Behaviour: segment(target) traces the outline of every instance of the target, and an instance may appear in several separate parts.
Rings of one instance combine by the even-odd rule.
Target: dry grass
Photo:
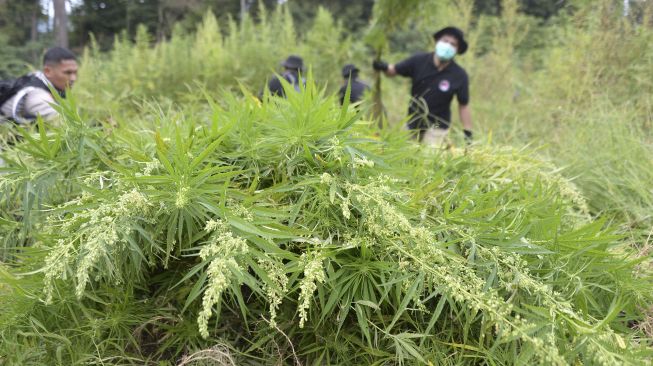
[[[646,238],[641,244],[635,241],[637,250],[638,250],[637,255],[638,258],[648,258],[645,260],[637,267],[637,273],[644,274],[651,273],[653,270],[653,229],[651,229]]]
[[[177,365],[178,366],[186,366],[190,365],[201,366],[235,366],[236,364],[228,348],[222,345],[216,345],[208,349],[201,350],[189,355],[183,357]]]
[[[649,309],[644,311],[644,320],[637,325],[637,327],[649,337],[653,337],[653,307],[652,305]]]

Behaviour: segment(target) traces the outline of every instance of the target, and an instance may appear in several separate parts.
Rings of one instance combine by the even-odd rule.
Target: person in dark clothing
[[[463,55],[468,47],[462,31],[455,27],[446,27],[433,34],[436,44],[434,52],[419,53],[396,64],[389,64],[383,61],[373,61],[374,70],[383,71],[388,76],[399,75],[412,78],[411,99],[409,107],[410,120],[405,127],[415,132],[415,137],[421,142],[436,146],[442,145],[446,139],[451,120],[451,113],[450,106],[455,95],[459,105],[459,114],[463,127],[466,141],[470,144],[472,137],[472,120],[469,105],[469,82],[467,72],[454,61],[455,54]]]
[[[343,105],[346,92],[348,85],[351,85],[350,98],[349,97],[350,103],[353,103],[361,101],[364,95],[371,88],[367,84],[363,82],[358,79],[359,71],[360,71],[354,64],[348,64],[343,67],[342,71],[342,75],[344,79],[343,85],[339,91],[340,101]]]
[[[298,92],[301,90],[301,85],[305,86],[306,82],[304,78],[301,75],[304,69],[303,60],[301,57],[295,55],[291,55],[280,65],[284,67],[284,72],[280,75],[284,79]],[[268,83],[268,89],[272,95],[285,97],[285,92],[279,78],[275,74]]]

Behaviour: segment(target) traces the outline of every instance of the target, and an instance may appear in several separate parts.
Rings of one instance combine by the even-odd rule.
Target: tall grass
[[[551,35],[547,46],[540,54],[544,62],[539,70],[523,69],[513,66],[512,77],[499,80],[496,74],[476,71],[476,84],[482,93],[479,113],[482,117],[480,127],[491,133],[493,141],[518,145],[527,142],[545,146],[544,153],[562,167],[566,167],[568,177],[574,177],[588,197],[596,213],[615,215],[629,224],[650,227],[650,215],[653,192],[647,188],[653,170],[651,117],[652,113],[650,98],[652,83],[644,77],[643,70],[653,67],[653,57],[649,45],[653,38],[649,15],[637,23],[633,20],[621,18],[607,2],[601,2],[572,18],[562,26],[558,24],[550,28]],[[504,56],[504,52],[489,55],[490,60]]]
[[[437,153],[414,146],[405,136],[382,141],[367,137],[373,132],[353,108],[336,106],[335,97],[327,97],[310,81],[304,93],[289,93],[288,99],[266,99],[261,103],[249,93],[241,97],[226,92],[217,102],[209,98],[203,110],[163,109],[153,103],[129,124],[109,134],[83,121],[72,101],[66,102],[64,127],[51,129],[46,126],[5,154],[6,212],[23,212],[31,171],[47,165],[62,178],[42,182],[46,189],[34,192],[28,248],[5,251],[10,266],[3,269],[2,351],[5,363],[173,363],[185,354],[227,343],[240,363],[294,362],[309,363],[439,363],[446,356],[450,363],[581,362],[603,364],[643,362],[649,352],[641,344],[643,334],[628,328],[628,323],[642,318],[637,309],[650,302],[649,275],[635,276],[634,252],[600,221],[593,221],[579,192],[552,167],[511,149],[483,149]],[[68,154],[74,151],[86,157],[71,166]],[[38,343],[44,354],[29,352]]]
[[[107,111],[128,105],[136,99],[164,96],[175,101],[184,101],[190,96],[199,95],[193,91],[203,89],[213,94],[223,90],[237,91],[242,83],[252,90],[261,90],[274,72],[281,72],[280,62],[291,54],[300,55],[313,70],[317,80],[331,91],[337,91],[342,80],[340,68],[353,59],[360,59],[364,49],[361,43],[355,43],[325,9],[319,9],[312,27],[306,34],[298,35],[286,7],[282,6],[268,15],[263,6],[260,11],[261,19],[257,21],[247,18],[239,23],[218,24],[215,16],[209,11],[195,34],[184,34],[179,27],[169,41],[150,46],[151,40],[143,27],[139,28],[134,44],[122,37],[117,37],[110,55],[101,55],[93,45],[84,56],[84,67],[81,72],[78,85],[83,95],[83,103]]]
[[[486,51],[460,58],[472,76],[473,106],[481,142],[467,150],[434,151],[414,144],[397,128],[406,102],[399,91],[407,82],[397,79],[386,84],[392,127],[379,132],[366,117],[366,108],[340,107],[332,93],[338,85],[340,62],[364,60],[364,48],[358,40],[346,37],[327,11],[320,11],[309,34],[298,36],[283,7],[258,19],[221,25],[209,13],[196,34],[175,33],[170,41],[153,45],[142,30],[134,44],[118,38],[112,52],[102,55],[91,49],[85,54],[79,83],[71,99],[62,102],[62,125],[15,131],[24,137],[2,153],[0,228],[3,243],[0,270],[0,365],[62,364],[190,364],[193,360],[214,357],[224,364],[648,364],[652,355],[644,311],[651,303],[651,269],[642,255],[651,218],[650,100],[631,89],[648,90],[650,83],[635,72],[650,65],[650,29],[617,19],[608,6],[592,6],[550,29],[566,37],[526,56],[520,48],[531,21],[519,14],[514,1],[506,1],[502,18],[472,18],[470,1],[444,4],[433,20],[450,14],[469,26],[470,44]],[[310,66],[308,85],[302,93],[288,92],[288,99],[255,97],[280,60],[290,53],[302,54]],[[628,66],[594,70],[602,59]],[[625,43],[622,54],[608,52]],[[413,25],[423,33],[426,22]]]

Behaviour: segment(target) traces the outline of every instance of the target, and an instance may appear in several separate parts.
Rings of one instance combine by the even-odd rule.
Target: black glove
[[[387,71],[389,66],[387,62],[380,60],[374,60],[372,64],[373,69],[379,71]]]
[[[471,130],[468,130],[464,129],[463,132],[464,132],[464,136],[465,142],[469,145],[471,144],[473,139],[473,135]]]

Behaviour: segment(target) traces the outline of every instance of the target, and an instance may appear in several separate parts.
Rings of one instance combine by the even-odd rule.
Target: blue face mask
[[[446,42],[440,41],[439,40],[436,44],[435,49],[435,53],[438,58],[443,61],[448,61],[452,59],[453,59],[456,54],[456,49],[450,44]]]

